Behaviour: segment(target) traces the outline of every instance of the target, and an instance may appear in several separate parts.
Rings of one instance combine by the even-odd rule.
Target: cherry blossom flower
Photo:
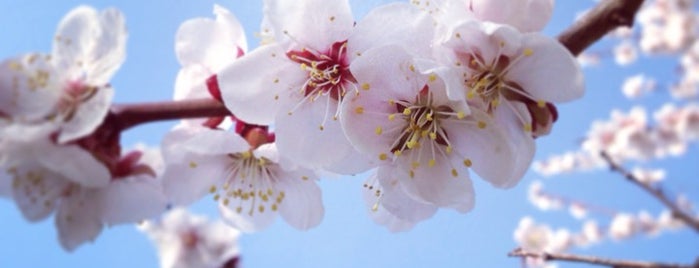
[[[693,4],[688,2],[678,1],[657,0],[649,3],[640,10],[636,17],[641,29],[641,33],[640,48],[647,53],[670,53],[679,51],[691,45],[696,36],[696,16],[693,11]]]
[[[556,41],[537,33],[520,33],[512,27],[475,21],[468,21],[455,28],[450,39],[444,45],[451,50],[445,56],[444,62],[460,68],[465,79],[465,89],[451,86],[448,96],[455,100],[468,100],[470,105],[485,110],[510,131],[509,139],[526,145],[524,151],[533,151],[533,142],[530,138],[548,134],[553,123],[557,118],[557,112],[552,102],[565,102],[581,97],[584,91],[582,73],[576,61],[565,48]]]
[[[608,233],[615,240],[622,240],[630,237],[636,234],[637,231],[634,217],[632,215],[624,213],[619,214],[615,215],[610,225]]]
[[[237,134],[220,130],[213,130],[201,127],[197,128],[177,127],[165,138],[163,144],[165,160],[167,164],[164,179],[165,191],[175,204],[189,204],[208,194],[212,194],[214,200],[218,203],[222,217],[229,223],[244,232],[250,232],[263,229],[273,222],[278,213],[293,227],[304,230],[316,226],[321,220],[324,212],[319,188],[315,185],[316,175],[311,171],[282,163],[275,145],[264,138],[265,143],[255,144],[250,143]]]
[[[471,111],[461,102],[450,101],[446,95],[446,82],[432,69],[420,70],[429,64],[416,62],[401,46],[391,45],[368,50],[352,64],[351,70],[363,90],[359,95],[343,103],[343,117],[341,121],[346,134],[354,146],[363,153],[382,162],[382,168],[391,168],[391,173],[408,195],[418,201],[442,207],[450,207],[462,212],[470,210],[473,205],[473,192],[468,169],[472,169],[483,178],[500,187],[513,186],[519,179],[517,173],[527,167],[520,167],[514,147],[506,138],[503,130],[498,128],[488,116],[479,111]]]
[[[221,221],[211,221],[202,216],[192,214],[183,208],[174,208],[165,214],[158,220],[145,222],[138,226],[140,230],[146,233],[155,244],[159,254],[161,268],[186,268],[190,267],[219,268],[230,262],[237,262],[239,254],[238,239],[240,232]]]
[[[537,225],[531,217],[523,217],[520,221],[514,233],[514,239],[518,244],[521,247],[526,250],[537,251],[543,251],[548,250],[549,244],[553,237],[553,233],[549,226],[545,225]]]
[[[408,44],[422,44],[423,51],[429,49],[433,25],[429,17],[407,4],[394,4],[375,9],[355,26],[347,0],[320,1],[316,0],[289,5],[281,1],[265,1],[265,16],[270,28],[262,31],[274,35],[276,42],[262,46],[224,69],[218,76],[225,104],[231,112],[244,121],[254,124],[265,125],[274,124],[280,153],[304,166],[345,174],[352,174],[367,170],[375,164],[357,153],[344,136],[339,121],[343,115],[340,109],[341,103],[349,96],[355,95],[361,90],[349,68],[352,61],[373,45],[391,42],[404,42]],[[405,35],[403,29],[414,30],[415,35]]]
[[[64,249],[71,251],[81,244],[95,239],[105,225],[111,225],[135,222],[162,212],[165,208],[165,199],[159,182],[153,178],[154,174],[139,163],[139,154],[126,155],[112,175],[106,166],[87,151],[76,145],[57,145],[52,140],[37,138],[46,136],[52,129],[51,125],[29,126],[12,126],[3,130],[3,138],[0,142],[0,165],[6,168],[12,179],[12,198],[26,219],[33,222],[43,220],[55,211],[55,223],[58,230],[59,239]]]
[[[638,57],[638,53],[634,44],[630,41],[624,41],[615,46],[613,50],[614,55],[614,59],[617,64],[623,66],[628,65],[636,61]]]
[[[216,16],[215,20],[204,18],[197,18],[188,20],[181,24],[176,34],[175,50],[178,60],[182,66],[175,83],[174,100],[200,98],[214,98],[221,100],[220,92],[214,88],[218,86],[214,75],[220,71],[224,66],[242,56],[247,50],[247,44],[243,29],[237,18],[226,9],[218,5],[214,5],[213,11]],[[212,123],[207,119],[190,119],[182,122],[198,125],[205,123]],[[223,119],[219,119],[218,124]]]
[[[31,123],[54,122],[59,133],[58,141],[62,143],[82,137],[92,132],[103,120],[108,111],[113,94],[109,81],[125,59],[126,31],[122,14],[116,9],[107,9],[101,12],[86,6],[80,6],[67,14],[59,24],[54,40],[52,53],[48,55],[32,53],[3,61],[0,65],[0,114],[9,117],[15,123]]]
[[[631,99],[635,99],[640,97],[654,90],[655,86],[655,82],[653,79],[646,76],[642,74],[638,74],[630,77],[625,80],[622,86],[622,92],[627,98]]]
[[[631,172],[639,182],[649,185],[653,185],[665,179],[666,174],[665,170],[661,169],[652,169],[652,170],[635,167]]]

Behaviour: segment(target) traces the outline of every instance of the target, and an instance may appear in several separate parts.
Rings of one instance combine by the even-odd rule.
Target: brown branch
[[[609,165],[612,171],[616,171],[629,181],[641,188],[658,200],[672,212],[673,216],[681,220],[696,231],[699,232],[699,220],[686,212],[680,208],[672,201],[666,195],[660,187],[654,187],[648,184],[642,182],[631,173],[618,164],[614,162],[606,152],[602,152],[601,155],[603,158]]]
[[[562,261],[582,263],[619,268],[699,268],[699,262],[690,265],[682,264],[675,264],[661,263],[626,260],[619,260],[603,258],[592,256],[588,256],[560,253],[552,253],[527,251],[520,248],[518,248],[507,254],[511,257],[534,258],[546,261]]]
[[[231,114],[222,103],[212,99],[194,99],[190,100],[160,102],[129,104],[113,104],[109,113],[114,117],[118,125],[117,129],[122,131],[137,125],[149,122],[179,119],[197,118],[218,117],[229,116]]]
[[[558,36],[558,40],[574,55],[578,55],[609,32],[618,27],[623,26],[631,27],[634,21],[635,15],[641,7],[643,0],[603,0],[583,17]]]

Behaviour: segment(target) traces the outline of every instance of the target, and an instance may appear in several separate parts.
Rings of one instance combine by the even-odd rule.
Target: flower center
[[[303,48],[301,51],[288,51],[287,56],[293,61],[299,63],[302,69],[308,72],[308,78],[301,89],[304,96],[327,95],[331,98],[338,101],[342,99],[346,93],[348,84],[357,82],[349,70],[349,65],[346,58],[347,46],[347,41],[335,42],[326,53],[321,53]]]
[[[74,81],[68,83],[60,100],[57,107],[58,111],[58,115],[62,116],[63,121],[66,122],[72,120],[79,105],[86,102],[96,95],[98,88],[93,86],[86,85],[79,81]]]
[[[277,179],[279,167],[278,165],[263,157],[257,158],[249,151],[241,153],[229,154],[230,164],[227,170],[227,178],[221,186],[212,185],[210,189],[210,193],[214,194],[214,200],[228,207],[232,208],[239,214],[244,212],[251,216],[257,213],[264,213],[268,208],[272,211],[277,211],[280,204],[284,201],[285,195],[284,191],[277,190],[274,184]]]

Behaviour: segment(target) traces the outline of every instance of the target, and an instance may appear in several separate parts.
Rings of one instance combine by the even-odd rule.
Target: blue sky
[[[532,215],[538,220],[577,230],[580,224],[565,213],[542,213],[533,208],[526,200],[527,185],[540,176],[530,171],[517,187],[507,190],[497,190],[475,177],[476,208],[466,215],[450,211],[441,211],[409,232],[394,234],[373,223],[365,210],[360,192],[364,176],[334,178],[321,181],[326,214],[321,226],[306,232],[297,231],[279,220],[268,230],[241,237],[243,266],[251,267],[518,267],[519,260],[505,257],[516,245],[511,236],[521,216]],[[170,99],[179,66],[174,55],[174,35],[179,24],[189,18],[206,16],[211,17],[213,2],[208,0],[156,0],[152,1],[94,1],[87,3],[98,8],[114,6],[122,10],[126,16],[129,33],[127,60],[112,81],[118,102],[158,101]],[[36,224],[26,223],[12,202],[0,199],[0,267],[157,267],[156,253],[147,238],[130,226],[118,226],[106,229],[94,244],[84,245],[71,254],[63,252],[58,243],[52,219]],[[665,85],[677,78],[674,60],[670,58],[652,58],[625,68],[617,67],[607,60],[601,66],[586,70],[587,94],[581,101],[559,106],[561,117],[552,134],[538,140],[537,159],[575,148],[594,118],[607,118],[612,107],[627,110],[635,104],[623,98],[619,88],[625,77],[642,72],[654,76]],[[0,1],[0,10],[6,11],[0,17],[0,59],[31,51],[50,52],[53,33],[62,16],[72,8],[82,3],[74,0],[36,0],[32,1]],[[545,182],[548,190],[596,204],[635,213],[642,207],[656,214],[663,208],[618,176],[605,171],[561,176]],[[696,234],[689,231],[667,233],[659,238],[638,237],[626,243],[609,242],[574,252],[611,257],[690,262],[696,257],[699,244]],[[666,187],[674,193],[682,191],[692,197],[699,197],[699,167],[695,164],[699,156],[696,143],[684,159],[671,159],[650,164],[668,168],[670,181]],[[256,46],[253,33],[258,30],[261,16],[261,1],[247,0],[226,0],[217,2],[232,10],[242,22],[252,43],[251,48]],[[547,35],[554,35],[570,24],[576,13],[594,4],[590,1],[559,1],[552,21],[546,30]],[[122,143],[127,147],[138,142],[156,145],[173,122],[166,122],[138,127],[125,133]],[[216,205],[208,198],[194,205],[194,211],[216,216]],[[352,1],[356,17],[362,16],[369,7],[385,1]],[[666,94],[661,92],[643,100],[652,109],[669,100]],[[592,50],[604,50],[610,47],[603,42]],[[562,267],[587,267],[583,265],[561,264]]]

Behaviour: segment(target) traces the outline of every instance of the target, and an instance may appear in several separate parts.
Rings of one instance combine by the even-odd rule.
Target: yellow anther
[[[449,154],[453,151],[453,148],[451,146],[447,146],[445,149],[446,153]]]
[[[266,208],[262,205],[261,204],[258,208],[258,211],[261,213],[263,213],[265,209]]]
[[[406,147],[407,145],[408,149],[412,149],[418,145],[417,141],[413,140],[406,142]]]
[[[212,185],[209,190],[210,193],[215,193],[217,191],[217,187],[214,185]]]
[[[411,110],[409,108],[405,108],[402,113],[405,115],[409,115],[411,114]]]
[[[324,126],[322,125],[320,125],[319,128],[319,130],[323,131],[324,130]]]
[[[385,153],[381,153],[380,155],[379,153],[379,159],[382,160],[382,161],[387,159],[388,157]]]
[[[504,41],[500,41],[499,45],[500,47],[504,47],[505,46],[505,42]]]
[[[389,116],[388,114],[388,119],[389,121],[393,121],[395,118],[395,114],[390,114]]]
[[[191,168],[196,168],[198,165],[196,162],[192,161],[190,161],[189,166]]]
[[[433,116],[431,113],[426,115],[426,120],[431,121],[433,120]]]
[[[393,99],[389,99],[388,101],[389,105],[395,105],[395,101]]]
[[[537,102],[537,106],[541,108],[544,108],[546,105],[546,101],[542,100],[538,100]]]
[[[376,212],[378,209],[379,204],[378,203],[374,203],[371,209],[373,212]]]
[[[302,63],[301,63],[300,67],[302,70],[306,70],[308,66],[306,65],[308,64]]]
[[[260,158],[258,159],[258,163],[260,166],[264,166],[266,164],[266,160],[264,158]]]
[[[375,132],[377,135],[381,135],[382,133],[382,128],[381,126],[377,126],[375,130]]]
[[[430,74],[428,77],[429,82],[433,82],[436,81],[437,77],[436,74]]]
[[[240,214],[242,211],[242,207],[238,206],[239,207],[235,207],[237,208],[235,209],[238,214]]]
[[[276,204],[272,204],[271,206],[271,210],[273,211],[277,211],[278,209],[277,205]]]
[[[457,173],[456,169],[452,169],[451,172],[452,176],[457,177],[458,177],[458,171]]]
[[[428,167],[432,167],[436,164],[436,160],[434,159],[430,159],[428,162]]]
[[[500,102],[500,100],[499,99],[495,99],[491,101],[491,105],[494,107],[495,107],[499,106]]]
[[[523,51],[523,55],[528,56],[529,56],[533,55],[534,51],[530,48],[525,48]]]
[[[410,178],[414,178],[415,175],[413,170],[410,170],[409,172],[409,176]]]
[[[412,169],[417,169],[420,165],[420,163],[416,161],[413,161],[411,164]]]
[[[472,91],[467,92],[467,98],[470,99],[474,98],[476,93],[474,90],[470,90]]]
[[[410,71],[414,72],[415,70],[414,64],[413,66],[412,63],[409,67]]]
[[[458,119],[462,119],[465,118],[465,113],[461,111],[457,113],[457,117]]]
[[[532,130],[532,125],[528,123],[524,125],[524,131],[527,132],[531,132]]]
[[[482,129],[486,128],[487,125],[486,122],[482,121],[479,121],[478,124],[478,128]]]
[[[364,107],[360,106],[359,106],[355,108],[355,113],[358,114],[363,114],[364,112]]]
[[[310,178],[307,176],[302,176],[301,179],[305,181],[306,181]],[[268,194],[271,195],[272,195],[272,193],[271,188],[269,191],[268,189]]]
[[[228,200],[230,199],[224,198],[223,200],[223,204],[224,206],[228,206],[230,201]]]
[[[248,158],[252,157],[252,153],[249,151],[244,151],[246,152],[242,152],[241,154],[244,159],[248,159]]]
[[[466,167],[471,167],[472,165],[472,161],[469,159],[465,159],[463,162]]]
[[[401,150],[397,150],[393,152],[394,156],[400,156],[402,155],[402,151]]]
[[[437,136],[438,135],[434,132],[430,132],[432,133],[429,133],[430,139],[435,140],[436,140]]]
[[[216,201],[218,201],[220,199],[220,195],[218,194],[217,194],[212,198]]]
[[[370,85],[367,83],[363,83],[361,86],[362,89],[364,90],[368,90],[370,89]]]

